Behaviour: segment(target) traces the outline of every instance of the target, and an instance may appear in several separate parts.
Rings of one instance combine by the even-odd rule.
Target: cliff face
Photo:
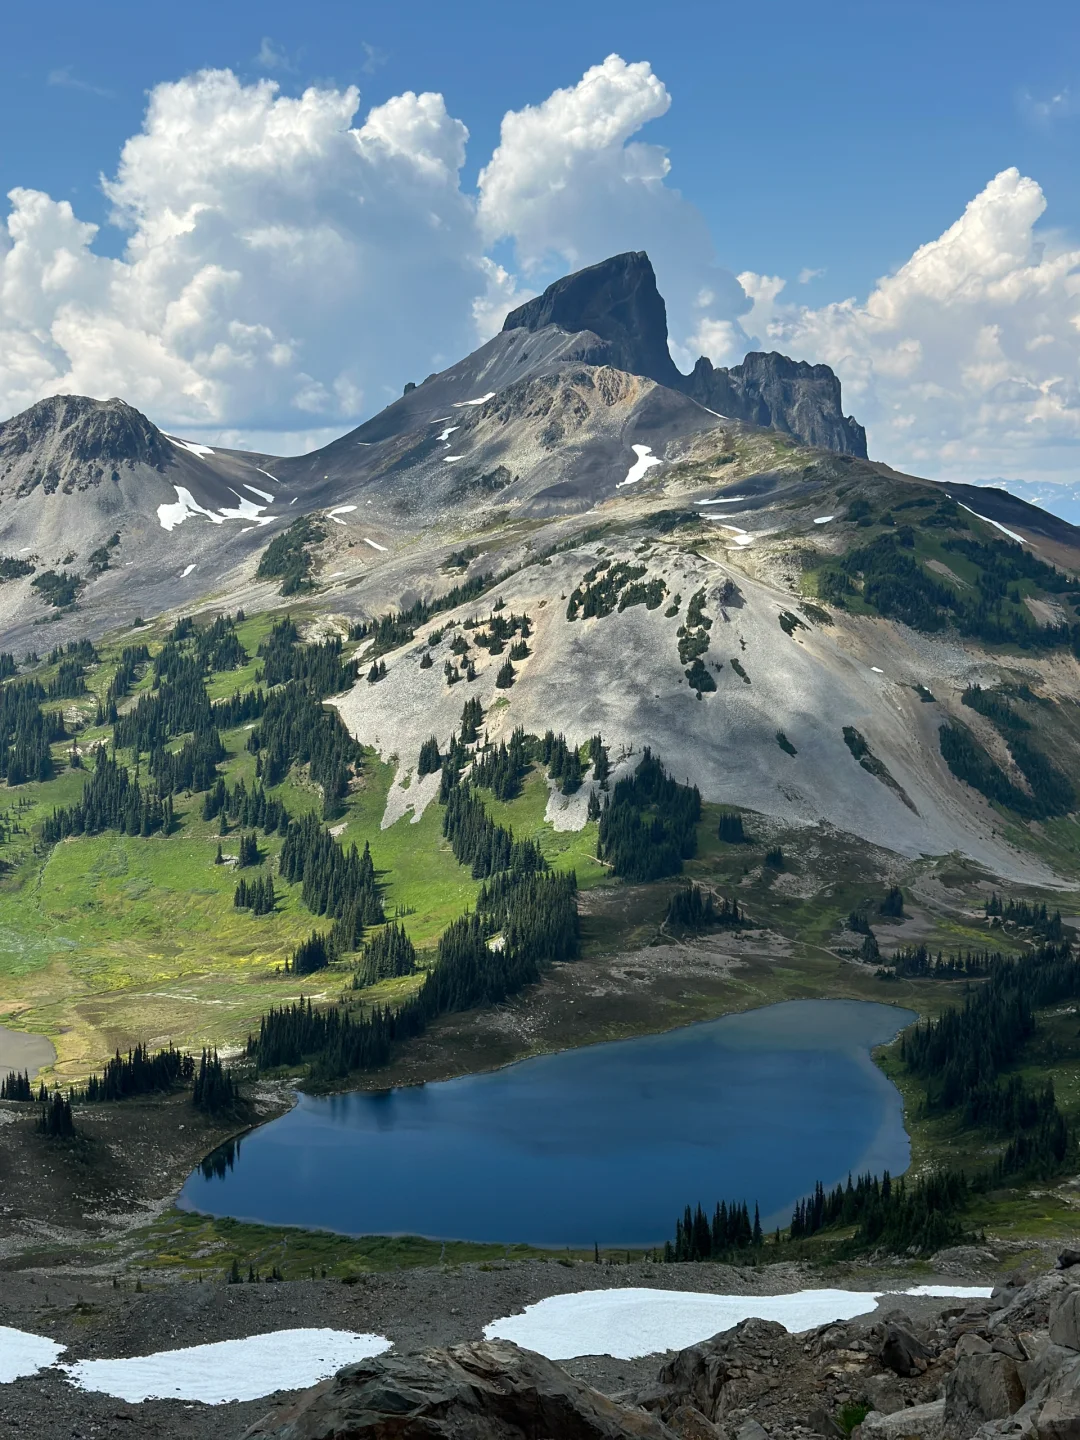
[[[680,388],[684,379],[669,355],[666,306],[658,290],[652,266],[645,252],[627,252],[557,280],[540,295],[508,314],[503,331],[523,328],[534,332],[553,324],[570,333],[590,331],[604,341],[604,363],[634,374],[644,375],[673,388]]]
[[[680,373],[669,356],[666,306],[658,290],[652,264],[644,252],[626,252],[554,282],[544,293],[511,312],[504,323],[504,332],[520,329],[536,332],[553,325],[568,333],[589,332],[601,341],[595,360],[650,379],[686,394],[699,403],[727,417],[790,434],[802,442],[865,458],[867,454],[865,429],[842,411],[840,380],[828,366],[795,361],[776,353],[750,353],[739,367],[716,368],[703,356],[688,377]]]
[[[866,431],[853,417],[843,415],[840,381],[828,365],[796,362],[779,353],[750,352],[739,366],[715,369],[707,358],[701,357],[680,388],[700,403],[726,416],[788,433],[805,443],[861,457],[867,458]]]

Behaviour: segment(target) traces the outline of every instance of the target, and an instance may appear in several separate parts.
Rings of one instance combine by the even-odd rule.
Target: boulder
[[[1080,1440],[1080,1396],[1077,1395],[1047,1400],[1038,1413],[1035,1423],[1039,1440]]]
[[[1015,1413],[1024,1402],[1025,1396],[1015,1360],[998,1352],[966,1354],[960,1357],[955,1368],[946,1381],[945,1394],[945,1434],[952,1440],[967,1440],[984,1422],[1003,1419]]]
[[[886,1324],[880,1358],[882,1364],[899,1376],[908,1377],[925,1371],[929,1357],[929,1351],[910,1330],[896,1323]]]
[[[1071,1285],[1066,1289],[1058,1290],[1050,1300],[1049,1317],[1049,1335],[1051,1342],[1074,1351],[1080,1351],[1080,1286]]]
[[[746,1420],[738,1429],[735,1436],[735,1440],[769,1440],[768,1433],[759,1422],[751,1418]]]
[[[526,1436],[557,1436],[561,1440],[676,1440],[676,1433],[654,1416],[616,1404],[543,1357],[504,1341],[470,1343],[408,1355],[390,1354],[349,1366],[284,1409],[271,1413],[246,1432],[245,1440],[403,1440],[518,1440]]]
[[[753,1353],[768,1351],[776,1340],[788,1336],[785,1327],[779,1323],[752,1318],[699,1344],[680,1351],[661,1367],[658,1379],[664,1395],[661,1405],[666,1418],[679,1404],[690,1403],[712,1421],[719,1419],[723,1410],[723,1390],[735,1374],[744,1374]]]
[[[905,1399],[893,1374],[882,1374],[868,1377],[863,1386],[866,1401],[870,1404],[872,1410],[887,1415],[892,1414],[905,1408]]]
[[[870,1412],[853,1434],[853,1440],[941,1440],[943,1433],[945,1401],[940,1399],[932,1402],[908,1408],[889,1414],[885,1414],[875,1411]]]
[[[1063,1270],[1068,1269],[1080,1263],[1080,1249],[1066,1247],[1059,1255],[1057,1259],[1056,1265],[1058,1269]]]
[[[676,1409],[668,1419],[668,1427],[682,1440],[724,1440],[722,1432],[695,1407],[688,1405],[682,1405]]]

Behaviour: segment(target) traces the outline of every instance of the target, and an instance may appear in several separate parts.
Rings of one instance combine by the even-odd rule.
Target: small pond
[[[650,1246],[670,1237],[684,1205],[744,1198],[759,1205],[765,1228],[788,1223],[793,1202],[820,1180],[831,1186],[851,1172],[902,1173],[910,1160],[900,1095],[869,1054],[916,1018],[912,1011],[871,1002],[812,1000],[783,1003],[677,1030],[530,1059],[493,1072],[410,1088],[302,1098],[294,1110],[245,1137],[237,1152],[205,1164],[187,1180],[179,1202],[184,1209],[270,1224],[323,1228],[350,1234],[396,1234],[552,1246]]]

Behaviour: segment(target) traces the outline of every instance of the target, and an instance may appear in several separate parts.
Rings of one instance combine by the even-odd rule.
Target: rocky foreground
[[[869,1325],[858,1320],[824,1326],[796,1337],[776,1323],[752,1319],[669,1358],[647,1389],[606,1396],[550,1361],[506,1342],[478,1342],[371,1359],[352,1366],[249,1427],[244,1440],[630,1440],[776,1440],[790,1436],[842,1437],[855,1419],[854,1440],[986,1440],[998,1436],[1030,1436],[1034,1440],[1080,1440],[1080,1250],[1064,1252],[1053,1272],[999,1286],[990,1299],[892,1311]]]

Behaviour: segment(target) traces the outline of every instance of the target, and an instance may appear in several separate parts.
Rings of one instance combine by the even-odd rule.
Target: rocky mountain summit
[[[626,252],[556,281],[539,296],[510,312],[503,325],[504,333],[522,329],[538,333],[553,325],[568,333],[590,332],[601,342],[594,352],[594,363],[605,363],[680,391],[721,416],[789,434],[803,443],[846,454],[867,458],[866,430],[843,412],[840,381],[829,366],[797,362],[777,353],[752,352],[735,368],[714,367],[709,359],[701,357],[688,377],[680,373],[669,355],[666,307],[657,287],[653,268],[646,252]]]
[[[119,483],[121,468],[142,464],[162,472],[173,457],[168,439],[145,416],[121,399],[98,401],[84,396],[60,395],[43,400],[0,425],[0,490],[22,498],[40,486],[44,493],[80,491],[108,480]]]
[[[391,1354],[348,1367],[245,1432],[245,1440],[518,1440],[554,1436],[562,1440],[779,1440],[811,1436],[873,1440],[992,1440],[1006,1436],[1072,1440],[1080,1430],[1080,1252],[1066,1250],[1056,1271],[1028,1280],[1019,1275],[984,1300],[944,1302],[936,1312],[892,1310],[879,1320],[834,1323],[794,1336],[777,1323],[753,1319],[671,1356],[661,1366],[654,1386],[608,1397],[538,1355],[504,1341],[477,1342],[407,1354]]]

